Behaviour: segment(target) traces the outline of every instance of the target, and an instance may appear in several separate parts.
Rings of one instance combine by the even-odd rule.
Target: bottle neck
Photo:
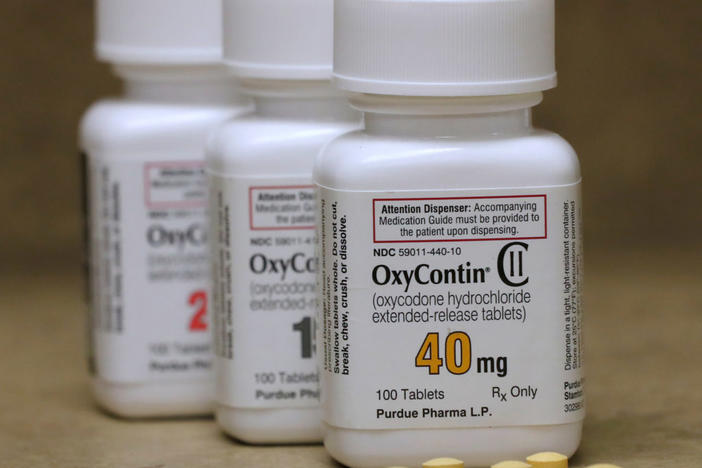
[[[258,80],[241,80],[241,91],[253,99],[256,115],[268,118],[277,118],[289,120],[344,121],[360,121],[361,114],[350,106],[345,95],[334,88],[329,81]]]
[[[190,66],[157,66],[135,65],[116,65],[114,69],[116,74],[124,80],[124,95],[126,99],[159,103],[180,104],[197,104],[231,106],[236,105],[246,105],[248,101],[237,88],[233,79],[228,76],[224,67],[216,65]]]
[[[531,108],[542,101],[542,93],[531,93],[518,95],[475,97],[418,97],[367,95],[353,95],[350,100],[352,106],[364,112],[366,133],[408,137],[461,138],[520,135],[532,132]]]

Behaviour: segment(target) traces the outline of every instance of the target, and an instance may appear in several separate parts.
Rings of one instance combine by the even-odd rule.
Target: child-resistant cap
[[[555,57],[555,21],[554,0],[335,0],[334,78],[338,86],[349,91],[361,93],[418,96],[482,96],[527,93],[550,89],[556,85]]]
[[[280,80],[326,80],[331,79],[333,46],[333,0],[224,0],[224,40],[223,47],[224,61],[238,77]]]
[[[96,0],[96,52],[99,59],[113,63],[154,64],[213,64],[221,62],[221,45],[222,35],[221,0]]]

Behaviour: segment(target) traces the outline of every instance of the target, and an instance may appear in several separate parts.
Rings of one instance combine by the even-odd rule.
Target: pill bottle
[[[318,376],[315,347],[315,287],[317,263],[315,253],[315,194],[312,182],[312,162],[324,144],[336,136],[360,127],[360,113],[350,108],[344,96],[331,86],[333,0],[228,0],[224,2],[224,59],[245,93],[254,99],[255,113],[229,121],[212,136],[208,144],[207,169],[210,183],[213,243],[213,294],[217,388],[217,422],[229,436],[251,443],[303,443],[321,441]]]
[[[572,147],[558,135],[532,127],[530,109],[542,100],[542,91],[555,86],[553,0],[336,0],[334,79],[340,88],[350,93],[350,104],[364,112],[364,128],[330,141],[315,163],[314,179],[319,188],[320,262],[322,272],[318,347],[321,353],[322,401],[326,448],[335,459],[351,467],[416,466],[439,453],[460,459],[468,466],[486,466],[504,459],[522,459],[535,451],[554,450],[571,455],[578,446],[584,417],[580,293],[582,256],[579,161]]]
[[[99,405],[113,414],[125,417],[179,416],[212,413],[214,407],[213,356],[208,312],[209,262],[206,177],[204,167],[204,146],[208,134],[215,125],[251,109],[250,101],[238,95],[221,62],[221,6],[219,0],[97,0],[96,5],[96,50],[98,58],[113,65],[114,72],[125,82],[123,96],[97,102],[85,113],[79,133],[87,181],[87,212],[90,301],[90,356],[93,392]]]

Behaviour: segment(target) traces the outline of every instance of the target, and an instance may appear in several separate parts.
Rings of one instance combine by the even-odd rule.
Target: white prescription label
[[[319,324],[324,417],[331,426],[353,429],[395,429],[533,425],[575,422],[584,418],[580,291],[582,266],[580,184],[523,189],[459,190],[408,192],[353,192],[321,188],[319,201],[321,265]]]
[[[315,255],[315,224],[316,204],[314,188],[308,178],[245,178],[210,175],[213,243],[213,300],[215,323],[215,348],[217,359],[217,402],[234,407],[253,408],[311,407],[319,405],[319,379],[315,357],[314,322],[316,296],[315,289],[317,263]]]
[[[93,162],[89,168],[90,272],[92,339],[92,356],[97,375],[105,380],[125,383],[169,379],[202,379],[211,375],[213,355],[207,317],[209,273],[207,235],[207,189],[202,161],[127,161],[116,163]]]

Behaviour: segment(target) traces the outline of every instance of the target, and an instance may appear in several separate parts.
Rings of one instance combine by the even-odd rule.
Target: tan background
[[[614,461],[627,468],[702,467],[702,293],[702,170],[700,110],[702,106],[702,0],[558,0],[558,86],[535,111],[536,123],[563,134],[580,153],[585,183],[586,233],[586,338],[588,413],[582,447],[571,466],[581,467],[596,461]],[[88,0],[0,0],[0,157],[2,162],[0,196],[0,356],[0,465],[16,467],[50,466],[71,467],[253,467],[320,468],[334,466],[320,447],[270,448],[242,447],[225,438],[211,420],[131,422],[111,418],[96,410],[89,394],[84,363],[84,307],[81,300],[79,186],[76,129],[82,111],[98,97],[119,93],[119,82],[110,76],[108,67],[92,60],[92,2]]]

